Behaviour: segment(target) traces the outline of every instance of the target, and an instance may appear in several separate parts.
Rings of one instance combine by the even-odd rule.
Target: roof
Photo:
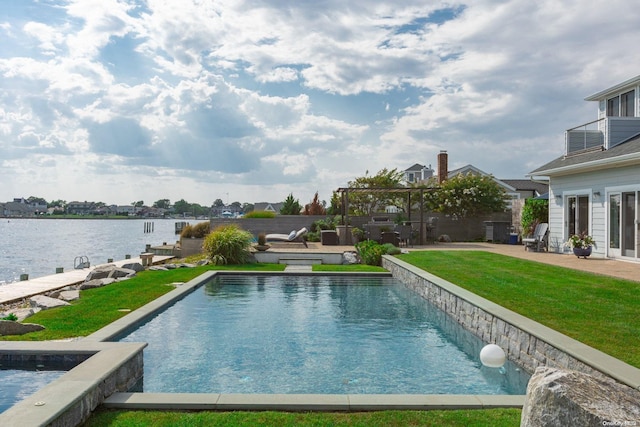
[[[420,171],[426,167],[417,163],[412,166],[406,169],[405,172],[410,171]]]
[[[636,165],[640,164],[640,134],[607,150],[593,150],[567,156],[560,157],[530,172],[528,175],[548,176],[555,175],[566,175],[593,170],[606,169],[628,165]]]
[[[610,95],[616,94],[627,87],[631,88],[640,84],[640,75],[632,78],[602,91],[596,93],[585,98],[586,101],[598,101],[606,98]]]
[[[530,179],[502,179],[501,181],[513,187],[518,191],[532,191],[537,194],[541,195],[549,191],[549,185],[546,183],[537,182]]]
[[[465,174],[470,173],[482,176],[491,176],[496,183],[504,188],[509,191],[515,191],[516,189],[505,181],[496,178],[492,175],[485,172],[470,164],[469,164],[462,167],[448,172],[448,177],[451,178],[459,174]]]

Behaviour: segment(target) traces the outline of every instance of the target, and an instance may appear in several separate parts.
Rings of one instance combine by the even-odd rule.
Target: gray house
[[[560,157],[530,172],[530,177],[549,180],[549,219],[551,247],[561,251],[566,249],[561,246],[570,235],[586,232],[595,238],[597,246],[594,250],[594,256],[635,260],[640,259],[640,75],[584,99],[597,102],[598,112],[596,120],[567,130],[565,134],[565,153]]]

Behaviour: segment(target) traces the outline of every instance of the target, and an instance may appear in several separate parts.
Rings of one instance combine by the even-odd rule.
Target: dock
[[[87,268],[80,269],[76,269],[66,272],[49,275],[27,280],[15,282],[0,286],[0,305],[17,302],[35,295],[41,294],[83,282],[89,273],[96,268],[108,265],[114,265],[120,267],[126,264],[135,263],[139,263],[143,265],[143,260],[140,256],[105,264],[101,264]],[[152,264],[160,264],[175,257],[164,255],[154,255]]]

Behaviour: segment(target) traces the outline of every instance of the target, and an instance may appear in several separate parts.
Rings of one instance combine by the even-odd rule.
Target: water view
[[[123,219],[119,220],[85,219],[26,219],[0,218],[0,285],[18,281],[21,274],[29,274],[29,279],[54,274],[57,267],[63,267],[65,272],[74,268],[74,257],[87,255],[92,265],[105,264],[108,259],[123,260],[127,254],[135,256],[144,251],[146,244],[160,245],[164,242],[173,243],[180,237],[174,234],[175,219]],[[153,223],[153,232],[145,233],[145,225],[148,221]],[[192,224],[203,221],[190,220]]]

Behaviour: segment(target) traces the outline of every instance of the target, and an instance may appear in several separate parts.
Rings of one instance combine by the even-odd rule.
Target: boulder
[[[86,282],[96,279],[108,278],[112,270],[116,268],[116,266],[112,264],[108,264],[103,266],[97,267],[93,270],[89,272],[85,279],[85,283]]]
[[[17,318],[19,322],[27,318],[40,311],[40,308],[13,308],[15,309],[10,309],[0,314],[0,317],[5,317],[10,314],[14,314]]]
[[[32,307],[38,307],[44,310],[57,307],[70,305],[69,303],[58,299],[49,297],[42,295],[35,295],[29,299],[29,302]]]
[[[122,268],[132,270],[136,272],[139,272],[144,270],[144,268],[141,263],[137,262],[131,262],[133,263],[129,263],[122,265]]]
[[[342,264],[358,264],[360,261],[356,252],[348,251],[350,252],[344,252],[342,258]]]
[[[579,372],[546,367],[539,367],[531,378],[527,388],[527,393],[521,416],[521,427],[558,426],[592,426],[615,425],[636,425],[640,417],[640,391],[611,380],[601,379]]]
[[[80,298],[80,294],[79,290],[67,290],[60,292],[57,298],[62,300],[65,301],[74,301],[79,299]]]
[[[170,269],[164,266],[156,265],[154,266],[150,266],[148,269],[152,271],[167,271]]]
[[[128,277],[132,277],[136,275],[136,271],[131,269],[123,268],[114,268],[110,273],[108,277],[109,278],[117,279],[119,278]]]
[[[0,320],[0,336],[5,335],[22,335],[28,333],[45,329],[42,325],[28,323],[24,324],[17,322],[4,320]]]
[[[77,289],[79,290],[83,290],[96,288],[100,287],[105,286],[104,280],[107,280],[105,279],[91,279],[93,280],[86,281],[78,285]]]

